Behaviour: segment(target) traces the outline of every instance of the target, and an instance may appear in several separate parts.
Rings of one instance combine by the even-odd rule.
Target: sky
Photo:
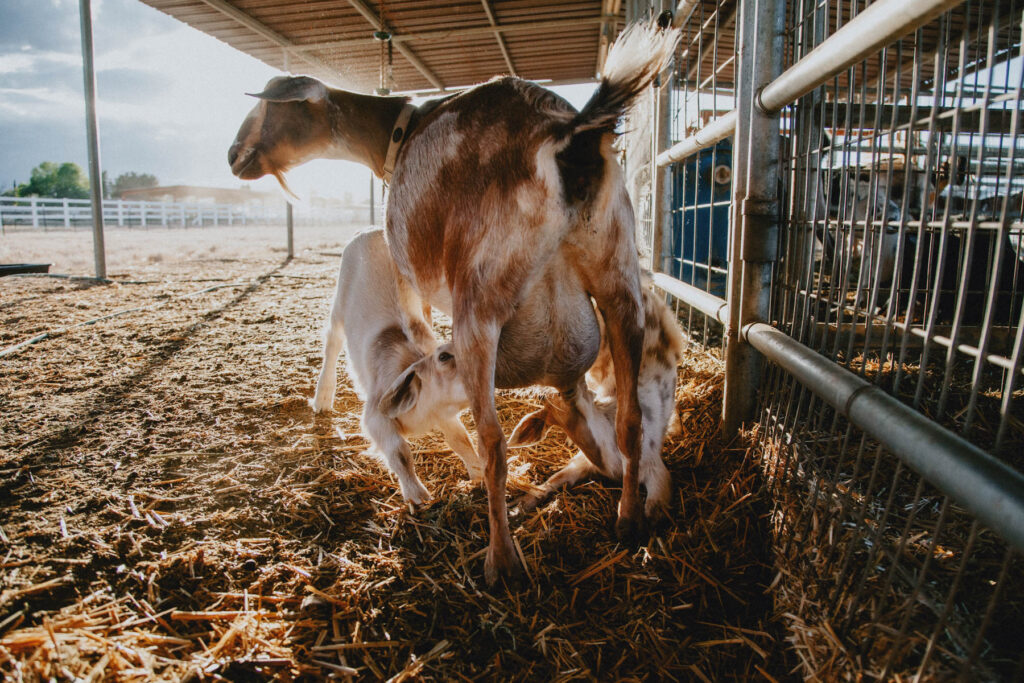
[[[244,183],[231,174],[225,157],[238,128],[255,101],[243,93],[258,91],[278,71],[136,0],[93,0],[92,6],[101,166],[111,180],[126,172],[154,174],[162,185],[185,184],[233,188],[248,185],[257,190],[275,190],[278,184],[270,178]],[[72,161],[88,169],[78,0],[0,0],[0,192],[29,180],[31,169],[44,161]],[[369,195],[369,170],[351,162],[314,161],[292,171],[287,180],[301,199],[312,195],[363,198]],[[561,94],[579,107],[586,100],[593,86],[585,85],[558,89]]]

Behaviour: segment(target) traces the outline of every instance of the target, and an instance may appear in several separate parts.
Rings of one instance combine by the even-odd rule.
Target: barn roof
[[[570,0],[555,3],[541,0],[141,0],[150,5],[278,69],[314,75],[341,86],[367,92],[379,85],[383,44],[372,35],[382,28],[393,36],[393,92],[409,92],[457,89],[509,72],[527,79],[560,83],[593,80],[600,69],[607,47],[625,19],[621,0]]]

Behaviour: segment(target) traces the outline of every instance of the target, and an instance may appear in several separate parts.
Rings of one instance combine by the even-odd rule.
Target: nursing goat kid
[[[569,433],[577,444],[592,436],[589,425],[601,423],[584,377],[600,349],[600,332],[591,298],[605,321],[616,381],[616,443],[626,459],[617,527],[620,536],[639,536],[645,521],[637,486],[642,434],[637,382],[643,343],[643,312],[633,213],[613,147],[616,124],[632,102],[666,66],[678,41],[679,32],[634,25],[623,33],[609,52],[602,80],[590,101],[579,112],[552,92],[519,78],[503,77],[415,108],[405,98],[366,96],[329,88],[309,77],[271,79],[228,153],[233,172],[246,180],[271,173],[279,178],[292,166],[314,157],[357,160],[391,181],[386,222],[388,244],[398,270],[429,304],[452,316],[454,346],[476,424],[488,495],[490,538],[484,569],[489,584],[518,565],[509,529],[506,500],[506,443],[495,411],[494,388],[547,385],[561,392],[573,426]]]
[[[364,404],[361,427],[392,472],[397,476],[404,500],[414,504],[424,504],[431,496],[415,473],[411,450],[402,435],[413,436],[439,428],[454,452],[461,457],[472,480],[481,480],[484,472],[458,414],[468,406],[468,398],[458,372],[451,344],[439,345],[423,315],[422,301],[395,269],[381,229],[359,234],[344,248],[336,292],[324,333],[323,364],[311,404],[316,413],[331,409],[336,387],[337,359],[344,339],[348,371]]]
[[[661,457],[664,440],[672,422],[677,421],[675,394],[678,364],[682,356],[684,340],[675,316],[661,296],[646,281],[643,290],[644,320],[644,339],[638,389],[642,418],[643,443],[639,468],[639,480],[646,490],[645,512],[649,520],[667,514],[671,496],[671,477]],[[595,393],[601,424],[590,424],[595,441],[577,443],[580,449],[570,462],[541,485],[523,496],[519,502],[520,509],[527,513],[544,502],[560,489],[570,487],[582,480],[598,474],[612,480],[622,480],[625,462],[615,443],[614,434],[616,391],[613,362],[606,338],[602,335],[602,343],[597,359],[587,375],[588,383]],[[526,446],[540,441],[549,427],[556,426],[571,432],[570,412],[561,396],[555,394],[543,397],[543,407],[521,419],[509,439],[512,447]]]

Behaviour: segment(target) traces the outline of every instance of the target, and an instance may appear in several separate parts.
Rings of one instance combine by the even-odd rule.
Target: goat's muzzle
[[[258,156],[254,147],[243,147],[240,142],[236,142],[229,147],[228,160],[233,174],[242,179],[252,180],[261,177],[264,173],[258,161]]]

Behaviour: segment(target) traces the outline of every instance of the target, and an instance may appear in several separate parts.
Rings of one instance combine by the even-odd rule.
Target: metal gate
[[[650,229],[646,234],[658,285],[674,298],[689,336],[726,358],[723,430],[751,427],[774,504],[772,523],[779,573],[775,602],[803,675],[820,679],[943,675],[999,681],[1024,676],[1024,651],[1018,633],[1024,609],[1024,390],[1022,303],[1024,299],[1024,135],[1021,119],[1023,0],[693,0],[669,7],[630,3],[631,19],[668,8],[684,34],[677,58],[650,106],[655,151],[650,166]]]

